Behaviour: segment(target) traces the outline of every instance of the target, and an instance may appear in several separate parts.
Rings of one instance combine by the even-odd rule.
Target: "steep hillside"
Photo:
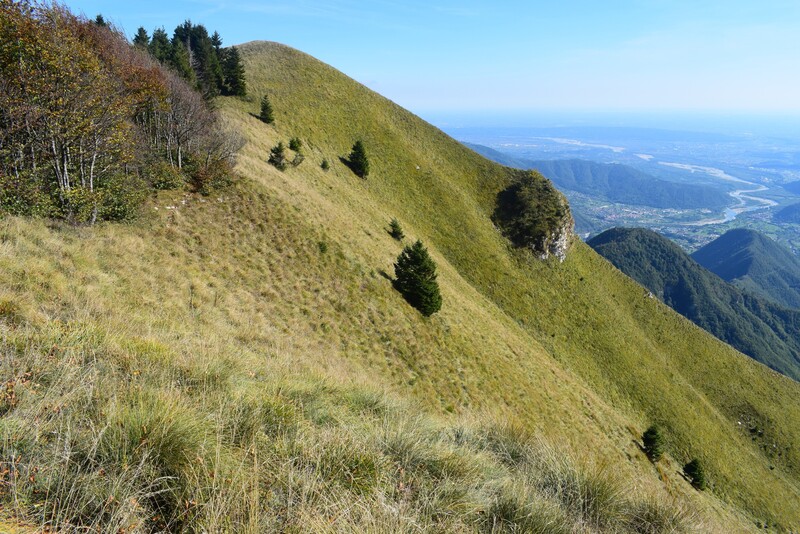
[[[800,181],[795,181],[787,183],[786,183],[782,185],[783,188],[792,193],[799,194],[800,194]]]
[[[616,228],[602,233],[588,241],[589,245],[618,268],[646,287],[672,308],[711,333],[759,361],[795,379],[800,379],[800,329],[800,312],[780,307],[741,290],[719,278],[694,261],[679,247],[664,237],[650,230]]]
[[[777,211],[773,216],[773,221],[780,223],[789,223],[796,224],[800,223],[800,203],[796,203],[787,206]]]
[[[661,532],[679,531],[746,532],[764,524],[786,530],[800,526],[800,386],[728,347],[674,313],[580,242],[574,242],[563,263],[512,247],[492,222],[498,194],[518,179],[518,172],[489,162],[411,114],[308,55],[277,44],[258,42],[240,47],[252,99],[222,98],[217,104],[227,123],[247,139],[238,161],[239,183],[207,197],[178,191],[156,194],[137,223],[81,228],[10,216],[0,221],[0,308],[6,387],[2,408],[3,505],[36,524],[124,530],[400,532],[404,531]],[[426,320],[392,288],[393,263],[403,247],[386,232],[390,219],[397,218],[410,241],[421,238],[438,265],[443,309]],[[654,467],[640,450],[640,434],[651,422],[661,423],[666,439],[666,459]],[[304,160],[282,172],[266,162],[271,148],[294,137],[302,140]],[[342,161],[357,139],[364,142],[371,166],[366,180],[355,176]],[[698,492],[681,476],[681,466],[694,457],[706,466],[710,490]],[[274,106],[275,124],[266,125],[255,117],[263,93]]]
[[[781,485],[800,466],[796,459],[780,463],[789,475],[776,476],[775,462],[762,456],[764,448],[737,425],[745,406],[754,406],[759,419],[778,421],[796,414],[793,398],[798,386],[727,348],[656,302],[641,298],[643,291],[578,242],[563,264],[533,261],[529,254],[511,250],[490,222],[496,196],[509,182],[509,171],[486,161],[405,111],[300,52],[269,43],[255,43],[242,48],[254,94],[268,92],[277,109],[275,130],[252,119],[252,106],[230,100],[231,117],[250,140],[240,166],[249,177],[271,176],[258,182],[300,205],[300,212],[318,214],[319,223],[329,234],[335,226],[340,242],[349,244],[365,264],[388,271],[398,248],[377,238],[391,216],[397,217],[411,237],[422,237],[442,266],[444,306],[439,318],[447,320],[452,333],[463,331],[464,344],[444,354],[458,354],[463,380],[444,370],[453,363],[453,356],[435,357],[413,387],[417,390],[430,381],[444,405],[492,407],[497,396],[530,426],[548,434],[557,432],[582,445],[587,435],[600,438],[593,430],[583,431],[550,415],[553,408],[541,389],[556,387],[550,380],[531,381],[517,373],[497,372],[493,362],[503,359],[494,343],[477,345],[482,321],[463,313],[469,294],[518,326],[523,336],[542,349],[539,357],[519,356],[513,360],[543,371],[547,361],[556,362],[603,400],[588,412],[609,408],[629,421],[666,420],[676,455],[698,454],[713,466],[716,478],[734,483],[723,494],[746,507],[782,507],[772,518],[796,514],[794,498],[780,506],[771,491],[769,497],[757,495],[774,480]],[[270,145],[297,135],[309,145],[305,165],[284,174],[273,173],[263,160]],[[366,144],[373,170],[365,182],[337,163],[328,173],[310,166],[323,158],[336,163],[359,137]],[[471,380],[482,384],[453,396],[453,390],[442,385]],[[786,423],[775,436],[795,435],[797,425]],[[631,443],[610,426],[599,433]],[[791,441],[786,442],[784,453],[797,457]],[[559,403],[565,412],[574,414],[575,405]],[[766,389],[778,396],[768,400],[762,394]],[[497,380],[492,387],[485,380],[490,376]],[[505,335],[492,327],[493,337]]]
[[[740,288],[750,291],[783,306],[800,309],[800,260],[788,250],[761,233],[745,229],[733,229],[693,253],[692,258],[707,269]]]
[[[527,169],[536,169],[554,182],[559,189],[581,193],[618,203],[665,208],[689,209],[698,208],[720,208],[730,204],[730,199],[723,191],[710,187],[676,183],[658,179],[632,167],[620,164],[606,164],[583,160],[550,160],[538,161],[518,159],[482,145],[466,144],[470,148],[493,161],[509,166]]]
[[[604,164],[581,160],[551,160],[546,161],[530,161],[530,168],[537,169],[553,181],[558,187],[571,190],[624,204],[641,205],[662,208],[692,209],[699,208],[722,208],[730,203],[729,197],[722,191],[709,187],[675,183],[657,179],[643,172],[628,166],[619,164]]]

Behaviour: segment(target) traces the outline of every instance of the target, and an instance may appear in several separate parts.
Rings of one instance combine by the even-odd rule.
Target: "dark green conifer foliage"
[[[358,176],[365,179],[369,173],[369,163],[364,146],[361,140],[357,140],[353,147],[348,159],[349,165],[352,171]]]
[[[396,278],[393,283],[395,287],[413,307],[420,311],[424,316],[429,316],[441,309],[442,301],[438,285],[435,265],[421,241],[417,240],[412,246],[406,246],[399,256],[394,266]]]
[[[224,83],[223,94],[230,96],[245,96],[247,93],[244,67],[238,49],[234,46],[229,48],[222,50],[220,60],[222,64]],[[212,44],[214,40],[212,36]]]
[[[289,142],[289,149],[295,152],[300,152],[302,148],[302,141],[297,137],[292,137]]]
[[[330,165],[327,159],[323,159],[321,163],[321,166],[322,170],[326,171],[330,169]]]
[[[286,148],[283,142],[279,142],[276,146],[271,149],[270,154],[268,161],[271,164],[281,171],[285,170],[287,166],[287,161],[285,151]]]
[[[134,46],[145,49],[149,47],[150,42],[150,38],[147,32],[144,27],[139,27],[136,34],[133,38],[133,42]]]
[[[266,124],[270,124],[274,123],[274,114],[272,106],[267,95],[263,95],[261,102],[261,106],[259,118]]]
[[[172,52],[172,45],[164,28],[162,27],[154,30],[148,47],[151,54],[154,58],[163,63],[171,62]]]
[[[222,39],[218,32],[216,30],[211,37],[211,43],[218,55],[220,54],[221,50],[222,43]]]
[[[98,14],[95,19],[95,25],[103,27],[107,27],[107,24],[102,14]]]
[[[183,78],[188,81],[191,85],[195,85],[196,81],[195,74],[192,65],[192,60],[189,51],[182,41],[173,39],[168,62],[171,67]]]
[[[707,486],[704,470],[699,460],[695,458],[685,465],[683,469],[684,474],[690,479],[692,486],[699,490],[704,490]]]
[[[405,236],[401,226],[399,222],[395,217],[390,222],[389,235],[396,240],[401,241]]]
[[[642,438],[645,451],[650,460],[657,463],[663,455],[664,449],[664,440],[660,428],[656,425],[651,425],[643,434]]]

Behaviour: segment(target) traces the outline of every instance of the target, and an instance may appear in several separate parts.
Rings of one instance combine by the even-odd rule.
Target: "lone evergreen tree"
[[[276,146],[271,149],[270,154],[268,161],[271,164],[281,171],[285,170],[287,166],[287,161],[285,151],[285,146],[283,142],[279,142]]]
[[[263,95],[261,102],[261,108],[259,117],[264,123],[269,124],[274,123],[274,114],[272,106],[269,100],[267,95]]]
[[[657,463],[663,455],[664,449],[664,442],[662,433],[657,425],[651,425],[643,434],[642,438],[645,451],[650,460]]]
[[[294,137],[290,139],[289,144],[289,149],[295,152],[300,152],[302,148],[302,142],[298,137]]]
[[[351,170],[358,176],[365,179],[369,172],[369,164],[364,146],[361,140],[357,140],[353,147],[348,159]]]
[[[321,166],[322,170],[327,171],[330,169],[330,165],[328,160],[327,159],[323,159],[321,163]]]
[[[400,241],[405,237],[404,233],[400,225],[399,221],[394,217],[390,222],[389,235],[396,240]]]
[[[394,266],[396,278],[394,286],[412,306],[425,316],[429,316],[441,309],[442,301],[437,281],[436,266],[421,241],[417,240],[413,245],[405,247],[399,256]]]
[[[683,469],[684,474],[690,479],[692,486],[701,491],[705,489],[707,485],[704,470],[698,459],[695,458],[685,465]]]

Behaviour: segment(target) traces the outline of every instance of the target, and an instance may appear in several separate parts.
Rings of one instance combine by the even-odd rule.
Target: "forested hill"
[[[740,288],[750,291],[783,306],[800,309],[800,260],[786,248],[757,231],[746,229],[732,229],[693,253],[692,258],[707,269]]]
[[[796,203],[784,207],[776,212],[773,216],[773,220],[778,223],[789,223],[796,224],[800,223],[800,203]]]
[[[796,380],[800,380],[800,311],[787,309],[744,291],[726,282],[697,263],[677,245],[654,231],[643,229],[613,228],[587,241],[589,245],[623,272],[647,288],[665,303],[715,336],[729,343],[740,351]]]
[[[671,182],[659,179],[626,165],[598,163],[586,160],[544,160],[538,161],[516,158],[485,146],[466,143],[467,146],[491,160],[512,167],[537,170],[554,182],[559,189],[578,192],[613,202],[662,208],[690,209],[707,207],[712,209],[727,206],[730,202],[730,197],[718,189],[712,187]]]
[[[552,180],[560,188],[567,189],[619,203],[648,206],[659,208],[693,209],[698,208],[722,208],[730,203],[730,197],[723,192],[712,187],[678,183],[657,179],[641,171],[622,164],[605,164],[582,160],[529,161],[530,168],[535,168]]]

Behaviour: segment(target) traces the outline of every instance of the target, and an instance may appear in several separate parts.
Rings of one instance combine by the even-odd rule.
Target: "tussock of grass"
[[[416,414],[406,405],[366,387],[344,386],[312,375],[270,374],[271,378],[252,380],[240,369],[230,368],[225,380],[202,385],[178,380],[171,389],[159,385],[164,375],[180,376],[180,364],[153,377],[141,373],[131,377],[122,367],[110,368],[102,354],[111,347],[130,344],[76,324],[61,330],[59,340],[70,339],[69,348],[43,352],[53,333],[28,326],[24,331],[6,330],[0,371],[9,376],[25,370],[16,402],[0,421],[0,495],[4,506],[28,521],[65,530],[78,530],[301,531],[313,525],[330,532],[429,530],[507,532],[568,532],[589,527],[622,531],[671,532],[658,526],[665,515],[682,519],[680,510],[623,496],[623,484],[576,461],[520,430],[469,424],[453,426]],[[154,350],[144,350],[127,360],[125,370],[153,360]],[[689,528],[691,523],[681,519],[676,528]],[[20,351],[19,339],[29,340]]]

